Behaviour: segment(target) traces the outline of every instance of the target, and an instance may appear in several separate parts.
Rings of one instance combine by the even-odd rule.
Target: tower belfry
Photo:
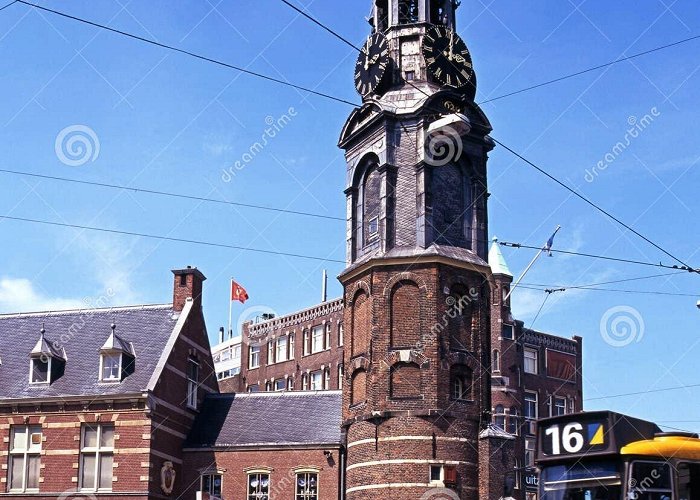
[[[341,275],[345,300],[344,325],[350,337],[344,348],[345,381],[343,403],[344,427],[348,441],[346,499],[418,499],[434,488],[447,487],[456,498],[473,500],[503,496],[502,484],[495,485],[486,464],[495,442],[509,438],[487,428],[490,405],[490,307],[493,279],[488,263],[487,158],[494,145],[489,121],[475,102],[476,78],[469,49],[456,31],[457,0],[373,0],[370,21],[372,30],[358,58],[353,78],[364,103],[349,115],[338,144],[346,153],[347,266]]]

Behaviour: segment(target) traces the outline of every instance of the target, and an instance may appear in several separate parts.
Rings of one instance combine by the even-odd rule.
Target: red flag
[[[249,297],[247,291],[240,285],[233,280],[231,282],[231,301],[238,301],[244,304]]]

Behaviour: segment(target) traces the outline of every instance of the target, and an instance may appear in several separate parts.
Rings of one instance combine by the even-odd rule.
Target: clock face
[[[355,85],[358,92],[363,96],[365,96],[377,90],[384,79],[389,61],[388,43],[386,37],[380,33],[376,33],[369,37],[362,48],[356,64],[355,75]]]
[[[474,75],[471,56],[465,43],[453,30],[443,26],[431,26],[427,31],[424,38],[423,53],[429,72],[438,83],[456,88],[462,88],[468,85],[473,79]]]

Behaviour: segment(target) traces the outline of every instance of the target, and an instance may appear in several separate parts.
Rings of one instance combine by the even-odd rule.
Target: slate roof
[[[209,448],[220,447],[227,448],[246,447],[308,445],[339,445],[341,441],[341,419],[342,391],[299,392],[294,391],[242,394],[220,394],[207,396],[185,444],[185,448]]]
[[[130,394],[144,392],[177,321],[172,304],[153,306],[141,306],[107,309],[90,309],[71,311],[0,315],[0,402],[7,399],[17,399]],[[112,323],[116,324],[116,332],[123,341],[133,344],[135,355],[135,372],[119,383],[99,383],[100,349],[110,337]],[[66,361],[64,374],[49,385],[29,383],[30,354],[40,340],[42,323],[45,330],[44,340],[51,348],[65,354]]]

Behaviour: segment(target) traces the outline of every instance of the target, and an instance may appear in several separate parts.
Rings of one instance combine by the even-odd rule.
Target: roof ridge
[[[171,303],[166,304],[149,304],[126,306],[113,307],[95,308],[86,308],[51,311],[41,311],[22,313],[8,313],[0,314],[0,319],[31,317],[39,317],[68,315],[78,313],[120,312],[129,311],[151,309],[162,309],[173,308]]]
[[[315,391],[269,391],[245,393],[221,393],[208,395],[209,398],[217,398],[221,399],[234,398],[266,397],[292,397],[334,395],[342,395],[342,390],[319,390]]]

